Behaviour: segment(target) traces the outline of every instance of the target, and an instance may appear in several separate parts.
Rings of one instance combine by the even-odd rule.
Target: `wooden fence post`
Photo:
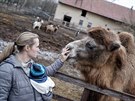
[[[82,94],[81,100],[79,101],[88,101],[89,100],[90,90],[89,90],[85,88],[84,89],[84,90]]]

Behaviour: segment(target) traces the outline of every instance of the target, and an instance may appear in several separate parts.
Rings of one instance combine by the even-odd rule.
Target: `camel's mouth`
[[[68,57],[67,61],[68,61],[70,65],[74,65],[76,63],[76,59],[71,57]]]
[[[71,58],[67,60],[69,64],[70,65],[74,68],[75,68],[79,67],[77,65],[77,61],[75,59]]]
[[[70,57],[70,55],[67,59],[68,62],[72,61],[73,62],[77,60],[73,57]]]

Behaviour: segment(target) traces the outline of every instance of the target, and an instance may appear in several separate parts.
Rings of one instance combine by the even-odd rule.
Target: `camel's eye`
[[[86,44],[86,48],[89,50],[93,50],[97,47],[95,43],[93,43],[87,42]]]
[[[119,43],[114,42],[110,44],[109,49],[111,51],[113,51],[119,49],[120,47]]]
[[[96,42],[99,44],[104,45],[104,41],[102,37],[101,37],[97,39],[96,38]]]

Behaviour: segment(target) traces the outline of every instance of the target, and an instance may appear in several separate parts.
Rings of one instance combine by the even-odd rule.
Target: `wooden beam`
[[[57,94],[53,94],[53,99],[60,101],[73,101],[73,100],[63,97]]]
[[[85,88],[84,90],[80,101],[89,101],[90,90]]]
[[[94,85],[92,85],[88,83],[87,83],[84,81],[74,77],[72,77],[63,73],[57,72],[54,76],[59,79],[73,84],[77,85],[81,87],[86,88],[88,89],[96,92],[99,93],[110,96],[119,98],[120,99],[126,101],[134,101],[135,100],[135,96],[133,96],[133,95],[122,92],[116,91],[112,89],[104,89]]]

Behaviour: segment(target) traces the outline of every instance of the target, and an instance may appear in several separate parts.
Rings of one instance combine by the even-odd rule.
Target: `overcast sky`
[[[134,11],[135,9],[135,0],[106,0],[120,5],[130,8],[133,6]]]

